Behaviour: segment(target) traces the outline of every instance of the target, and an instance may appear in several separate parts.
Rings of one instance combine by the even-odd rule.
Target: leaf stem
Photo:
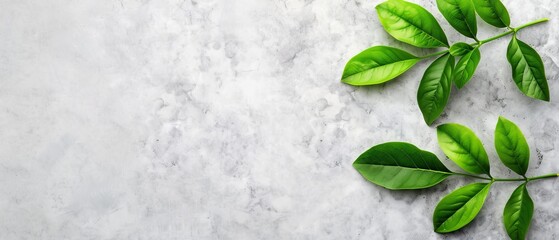
[[[455,172],[452,174],[457,175],[464,176],[474,178],[486,180],[493,180],[490,178],[482,177],[474,175],[467,174],[463,173],[455,173]]]
[[[497,182],[502,181],[504,182],[509,181],[525,181],[528,179],[522,178],[494,178],[493,180]]]
[[[549,21],[549,19],[547,18],[542,18],[522,25],[518,27],[514,28],[510,28],[510,30],[484,40],[480,41],[476,39],[475,38],[476,42],[469,45],[473,46],[480,46],[484,44],[501,38],[511,34],[515,33],[524,28],[541,23]],[[437,52],[434,53],[418,57],[421,59],[425,59],[444,54],[445,54],[450,51],[448,50],[445,50]]]
[[[523,181],[527,182],[536,180],[559,177],[559,173],[555,173],[538,176],[529,178],[490,178],[482,177],[474,175],[462,173],[453,173],[453,175],[457,175],[474,178],[491,181],[494,182],[506,182],[519,181]]]
[[[552,173],[554,174],[549,174],[535,177],[529,178],[527,178],[527,181],[531,181],[541,179],[552,178],[559,177],[559,173]]]
[[[472,45],[482,45],[489,42],[493,41],[508,35],[515,33],[524,28],[534,25],[545,22],[549,20],[548,18],[541,18],[543,19],[536,20],[520,26],[516,28],[511,28],[510,30],[490,38],[480,41],[479,44],[475,43]]]
[[[480,46],[486,43],[499,39],[503,37],[511,34],[515,32],[514,30],[510,30],[506,32],[505,32],[490,38],[483,40],[482,40],[478,43],[474,43],[470,45],[474,46],[476,45]]]
[[[549,19],[547,18],[541,18],[543,19],[536,20],[520,26],[516,28],[512,28],[517,31],[530,26],[545,22],[549,21]]]

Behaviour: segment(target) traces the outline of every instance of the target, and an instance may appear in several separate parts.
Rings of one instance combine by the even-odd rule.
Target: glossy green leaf
[[[437,0],[437,5],[439,10],[452,27],[465,36],[476,39],[477,29],[476,16],[475,12],[475,8],[471,0]]]
[[[452,45],[449,50],[450,54],[454,56],[463,56],[471,52],[474,48],[469,44],[463,42],[459,42]]]
[[[454,57],[449,54],[445,54],[433,62],[426,70],[421,81],[418,89],[417,100],[425,121],[428,125],[432,124],[440,115],[443,111],[448,101],[450,94],[452,83],[451,77],[454,66]]]
[[[458,189],[454,191],[442,199],[438,204],[435,209],[433,217],[434,230],[439,233],[446,233],[456,231],[470,223],[477,215],[483,206],[491,185],[490,183],[474,183]]]
[[[510,24],[510,17],[508,12],[506,8],[500,0],[473,0],[474,6],[475,4],[475,9],[479,16],[486,22],[496,27],[501,28],[508,27]]]
[[[468,172],[475,174],[485,174],[490,175],[490,168],[487,154],[479,138],[468,128],[458,124],[451,123],[438,126],[437,131],[438,141],[439,145],[445,154],[454,162],[463,169]]]
[[[518,174],[524,176],[528,168],[530,153],[528,144],[521,130],[512,122],[500,116],[495,131],[495,148],[503,164]]]
[[[521,240],[525,239],[530,225],[533,214],[534,205],[532,200],[528,192],[526,187],[526,183],[521,185],[513,192],[504,209],[503,217],[505,228],[509,236],[513,240]]]
[[[375,46],[364,51],[355,56],[346,64],[342,78],[342,82],[352,85],[360,86],[365,85],[372,85],[386,82],[395,78],[411,68],[421,59],[409,53],[399,49],[385,46]]]
[[[471,51],[465,55],[460,59],[456,65],[455,70],[453,74],[453,81],[459,89],[466,85],[470,80],[473,76],[480,61],[481,56],[478,46]]]
[[[548,101],[550,100],[549,89],[545,74],[545,70],[542,59],[536,51],[527,44],[519,40],[515,36],[512,39],[508,47],[507,54],[507,58],[512,67],[512,72],[513,78],[518,88],[526,95],[533,98]]]
[[[403,0],[389,0],[381,4],[377,5],[376,9],[381,23],[386,31],[395,38],[400,41],[419,47],[426,48],[447,47],[449,46],[447,38],[444,32],[437,21],[432,14],[420,6]]]
[[[435,155],[429,152],[421,150],[409,143],[393,142],[389,142],[372,147],[357,158],[353,165],[356,170],[366,179],[371,182],[386,188],[395,190],[406,189],[419,189],[431,187],[439,183],[452,174],[441,162]]]

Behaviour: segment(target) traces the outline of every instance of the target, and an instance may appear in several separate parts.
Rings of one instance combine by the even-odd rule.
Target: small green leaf
[[[438,204],[435,209],[433,217],[434,230],[439,233],[446,233],[456,231],[470,223],[477,215],[483,206],[491,185],[490,183],[474,183],[458,189],[454,191],[442,199]]]
[[[526,237],[531,221],[533,214],[534,205],[532,200],[528,192],[526,187],[526,183],[521,185],[513,192],[504,209],[503,217],[506,230],[509,236],[513,240],[522,240]]]
[[[447,47],[449,46],[447,38],[444,32],[437,21],[432,14],[420,6],[403,0],[389,0],[376,6],[376,8],[380,21],[386,31],[391,35],[398,40],[412,45],[417,47],[426,48]]]
[[[389,189],[397,190],[404,189],[419,189],[431,187],[439,183],[452,174],[441,162],[434,154],[419,149],[412,144],[399,142],[389,142],[372,147],[357,158],[353,165],[354,167],[364,178],[373,183]]]
[[[514,36],[509,44],[507,52],[507,58],[512,67],[512,71],[513,78],[518,88],[526,95],[533,98],[545,101],[549,101],[550,99],[549,88],[545,74],[545,70],[542,59],[536,51],[527,44],[519,40]]]
[[[437,128],[438,143],[445,154],[454,162],[463,169],[468,172],[475,174],[486,174],[490,176],[490,168],[487,154],[480,140],[471,130],[464,126],[457,124],[450,123],[441,125]]]
[[[411,68],[421,59],[409,53],[399,49],[385,46],[375,46],[364,51],[355,56],[346,64],[342,78],[342,82],[352,85],[360,86],[365,85],[373,85],[386,82],[395,78]]]
[[[473,0],[474,5],[475,9],[478,14],[483,20],[489,24],[499,28],[502,28],[510,26],[510,17],[508,12],[506,8],[500,0]]]
[[[439,10],[452,27],[465,36],[476,39],[477,29],[476,16],[475,12],[475,8],[471,0],[437,0],[437,5]]]
[[[432,124],[440,115],[443,111],[448,101],[450,94],[452,82],[451,78],[454,65],[454,57],[449,54],[445,54],[433,62],[426,70],[421,81],[418,89],[417,100],[425,121],[428,125]]]
[[[449,50],[451,55],[456,56],[463,56],[471,52],[474,48],[469,44],[463,42],[459,42],[452,45]]]
[[[528,144],[523,134],[516,124],[500,116],[495,131],[495,148],[503,164],[518,174],[524,176],[528,168],[530,153]]]
[[[460,59],[456,65],[455,70],[453,74],[453,81],[459,89],[466,85],[473,76],[480,61],[481,55],[480,57],[480,52],[478,46],[471,51],[465,55]]]

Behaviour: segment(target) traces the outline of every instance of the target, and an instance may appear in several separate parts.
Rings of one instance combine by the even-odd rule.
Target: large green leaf
[[[453,27],[459,32],[464,35],[471,38],[476,39],[477,29],[476,16],[475,12],[475,8],[471,0],[437,0],[437,5],[439,10],[445,18],[450,24]]]
[[[456,231],[470,223],[477,215],[483,206],[491,185],[490,183],[474,183],[458,189],[454,191],[442,199],[438,204],[435,209],[433,217],[434,230],[439,233],[444,233]]]
[[[389,142],[372,147],[357,158],[353,165],[356,170],[365,178],[371,182],[386,188],[395,190],[404,189],[419,189],[431,187],[439,183],[452,174],[441,162],[434,154],[419,149],[412,144],[399,142]]]
[[[426,48],[447,47],[449,46],[447,38],[444,32],[437,21],[432,14],[420,6],[403,0],[389,0],[376,6],[379,18],[385,30],[391,35],[398,40],[418,47]]]
[[[450,123],[438,126],[437,131],[438,141],[439,145],[445,154],[460,167],[466,171],[475,174],[485,174],[490,175],[490,169],[488,156],[479,138],[468,128],[458,124]]]
[[[445,54],[433,62],[426,70],[421,81],[418,89],[417,100],[425,121],[428,125],[432,124],[440,115],[443,111],[448,101],[450,94],[452,83],[451,77],[454,64],[454,57],[449,54]]]
[[[449,50],[450,54],[454,56],[463,56],[471,52],[474,48],[469,44],[463,42],[459,42],[452,45]]]
[[[495,148],[503,164],[518,174],[524,176],[528,168],[530,153],[528,144],[523,134],[516,124],[500,116],[495,131]]]
[[[526,95],[533,98],[548,101],[550,100],[549,89],[545,74],[545,70],[542,59],[536,51],[527,44],[519,40],[514,36],[509,44],[507,52],[507,58],[511,65],[513,78],[518,88]]]
[[[385,46],[375,46],[364,51],[355,56],[346,64],[342,78],[342,82],[352,85],[360,86],[365,85],[371,85],[383,83],[393,79],[405,72],[417,63],[421,59],[409,53],[399,49]]]
[[[512,240],[522,240],[526,237],[531,221],[533,214],[534,205],[532,200],[528,192],[526,187],[526,183],[521,185],[513,192],[504,209],[503,218],[505,227],[507,232],[509,236]]]
[[[508,12],[506,8],[500,0],[473,0],[474,6],[475,4],[475,9],[479,16],[486,22],[496,27],[501,28],[508,27],[510,24],[510,17]]]
[[[477,47],[465,55],[460,59],[456,65],[455,70],[453,74],[453,80],[456,85],[459,89],[466,85],[473,76],[480,61],[481,56],[480,55],[479,47]]]

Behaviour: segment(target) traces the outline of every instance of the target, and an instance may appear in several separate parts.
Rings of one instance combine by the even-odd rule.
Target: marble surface
[[[496,184],[478,218],[464,230],[447,236],[433,233],[431,219],[434,206],[445,194],[472,180],[453,177],[431,190],[392,192],[366,182],[351,166],[354,159],[370,146],[387,141],[408,141],[445,159],[438,147],[434,128],[425,126],[415,99],[419,79],[429,62],[423,62],[398,79],[381,86],[356,88],[339,83],[346,60],[369,46],[382,44],[400,47],[416,54],[430,53],[395,41],[382,30],[373,7],[382,1],[242,0],[114,0],[48,0],[1,0],[0,5],[0,183],[0,239],[455,239],[505,239],[501,208],[516,185],[509,183]],[[496,41],[482,48],[482,59],[475,77],[465,89],[453,92],[449,106],[437,124],[454,121],[471,127],[483,140],[491,159],[493,176],[515,176],[498,162],[493,146],[493,129],[500,114],[516,122],[525,133],[532,151],[529,176],[559,171],[559,145],[558,20],[559,5],[553,0],[516,1],[504,0],[511,14],[513,26],[548,16],[551,22],[523,30],[519,37],[540,51],[546,66],[553,101],[546,103],[524,97],[513,84],[505,53],[508,40]],[[529,184],[536,208],[530,234],[531,239],[559,239],[559,182],[553,179]],[[451,42],[466,41],[443,20],[433,0],[414,0],[438,17]],[[481,39],[503,31],[479,22]],[[449,168],[459,171],[449,160],[443,160]]]

